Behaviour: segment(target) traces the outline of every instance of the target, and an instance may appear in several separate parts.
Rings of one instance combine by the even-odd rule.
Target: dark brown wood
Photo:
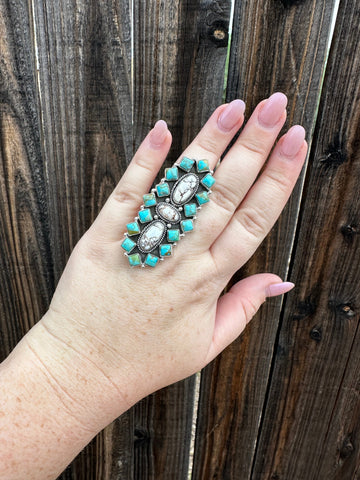
[[[310,161],[291,277],[298,283],[297,291],[287,299],[278,339],[272,377],[252,478],[261,479],[359,479],[360,435],[359,311],[360,256],[359,217],[360,206],[359,187],[360,164],[359,143],[360,134],[359,79],[360,59],[358,53],[360,46],[360,33],[358,21],[360,1],[341,1],[321,102]]]
[[[148,131],[159,118],[166,120],[173,136],[172,148],[166,162],[168,166],[174,162],[217,106],[222,103],[228,37],[231,0],[213,1],[200,1],[189,0],[178,2],[158,1],[134,2],[134,123],[135,145],[139,144]],[[135,409],[135,426],[138,438],[135,447],[134,478],[146,480],[188,479],[189,455],[193,411],[194,377],[165,389],[142,401]]]
[[[264,0],[255,2],[236,2],[235,6],[227,94],[229,100],[236,97],[245,98],[250,111],[258,101],[275,91],[284,91],[289,97],[287,127],[296,122],[305,126],[310,141],[316,118],[318,101],[321,90],[323,73],[328,51],[327,46],[335,2],[312,0],[297,2],[293,5]],[[262,308],[241,337],[207,368],[202,376],[194,466],[194,479],[259,479],[252,475],[252,464],[254,460],[266,397],[282,304],[282,299],[271,299]],[[234,281],[244,276],[265,271],[271,271],[286,279],[291,256],[302,190],[302,180],[300,180],[287,207],[271,233],[248,264],[236,277]]]

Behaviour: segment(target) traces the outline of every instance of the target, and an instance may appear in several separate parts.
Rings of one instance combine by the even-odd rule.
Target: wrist
[[[125,378],[126,373],[119,366],[115,380],[106,362],[102,362],[101,352],[93,345],[88,344],[77,330],[69,331],[66,322],[62,323],[63,319],[55,318],[56,314],[49,312],[27,333],[23,340],[43,376],[64,410],[64,414],[70,415],[82,425],[84,430],[95,435],[106,426],[132,406],[138,399],[131,395],[130,384]],[[59,331],[52,327],[56,324],[60,327]]]

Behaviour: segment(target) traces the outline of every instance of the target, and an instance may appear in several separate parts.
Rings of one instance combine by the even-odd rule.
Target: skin
[[[283,293],[292,287],[273,274],[259,274],[240,281],[225,295],[219,296],[234,273],[250,258],[274,224],[292,191],[306,157],[307,147],[302,126],[292,127],[278,142],[268,158],[286,118],[286,96],[277,93],[257,106],[240,135],[214,174],[216,181],[210,202],[202,208],[195,223],[195,229],[178,243],[172,258],[166,259],[154,268],[130,268],[120,246],[127,225],[137,214],[144,193],[148,192],[171,146],[171,135],[164,122],[160,121],[144,140],[126,171],[97,218],[75,247],[63,273],[47,313],[27,334],[0,367],[0,479],[52,479],[58,476],[85,445],[104,427],[146,395],[197,372],[213,359],[239,335],[267,297]],[[219,106],[193,141],[179,157],[207,158],[213,168],[244,120],[241,102],[235,101],[225,120],[222,115],[229,105]]]

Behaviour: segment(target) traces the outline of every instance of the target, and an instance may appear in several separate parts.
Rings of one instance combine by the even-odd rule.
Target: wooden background
[[[235,98],[246,99],[248,115],[257,102],[279,89],[289,97],[287,125],[302,123],[311,147],[306,168],[286,209],[270,235],[238,276],[264,271],[274,272],[296,283],[296,289],[283,299],[268,300],[242,336],[198,375],[149,396],[98,435],[61,476],[61,480],[341,480],[360,479],[360,337],[359,325],[360,237],[360,0],[128,0],[0,0],[0,358],[4,358],[18,341],[44,313],[72,248],[92,221],[124,171],[139,143],[160,117],[166,120],[175,140],[167,162],[171,165],[217,105]]]

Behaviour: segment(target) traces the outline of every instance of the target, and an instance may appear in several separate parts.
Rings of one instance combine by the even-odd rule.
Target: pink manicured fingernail
[[[259,113],[258,119],[260,124],[266,127],[270,128],[276,126],[280,119],[283,114],[287,104],[287,98],[284,94],[280,92],[276,92],[268,98]]]
[[[218,125],[221,130],[228,131],[235,127],[235,126],[239,121],[245,110],[245,102],[239,99],[236,99],[227,105],[227,106],[221,114],[218,119]]]
[[[280,282],[282,283],[272,284],[267,287],[266,296],[268,297],[272,297],[276,296],[281,295],[288,292],[294,288],[295,284],[291,282]]]
[[[281,152],[285,155],[289,157],[294,157],[299,151],[303,144],[305,137],[305,130],[301,125],[296,125],[291,127],[284,137],[281,143]]]
[[[157,121],[150,133],[150,143],[156,148],[160,147],[163,143],[167,135],[168,130],[166,122],[164,120],[160,120],[158,121]]]

